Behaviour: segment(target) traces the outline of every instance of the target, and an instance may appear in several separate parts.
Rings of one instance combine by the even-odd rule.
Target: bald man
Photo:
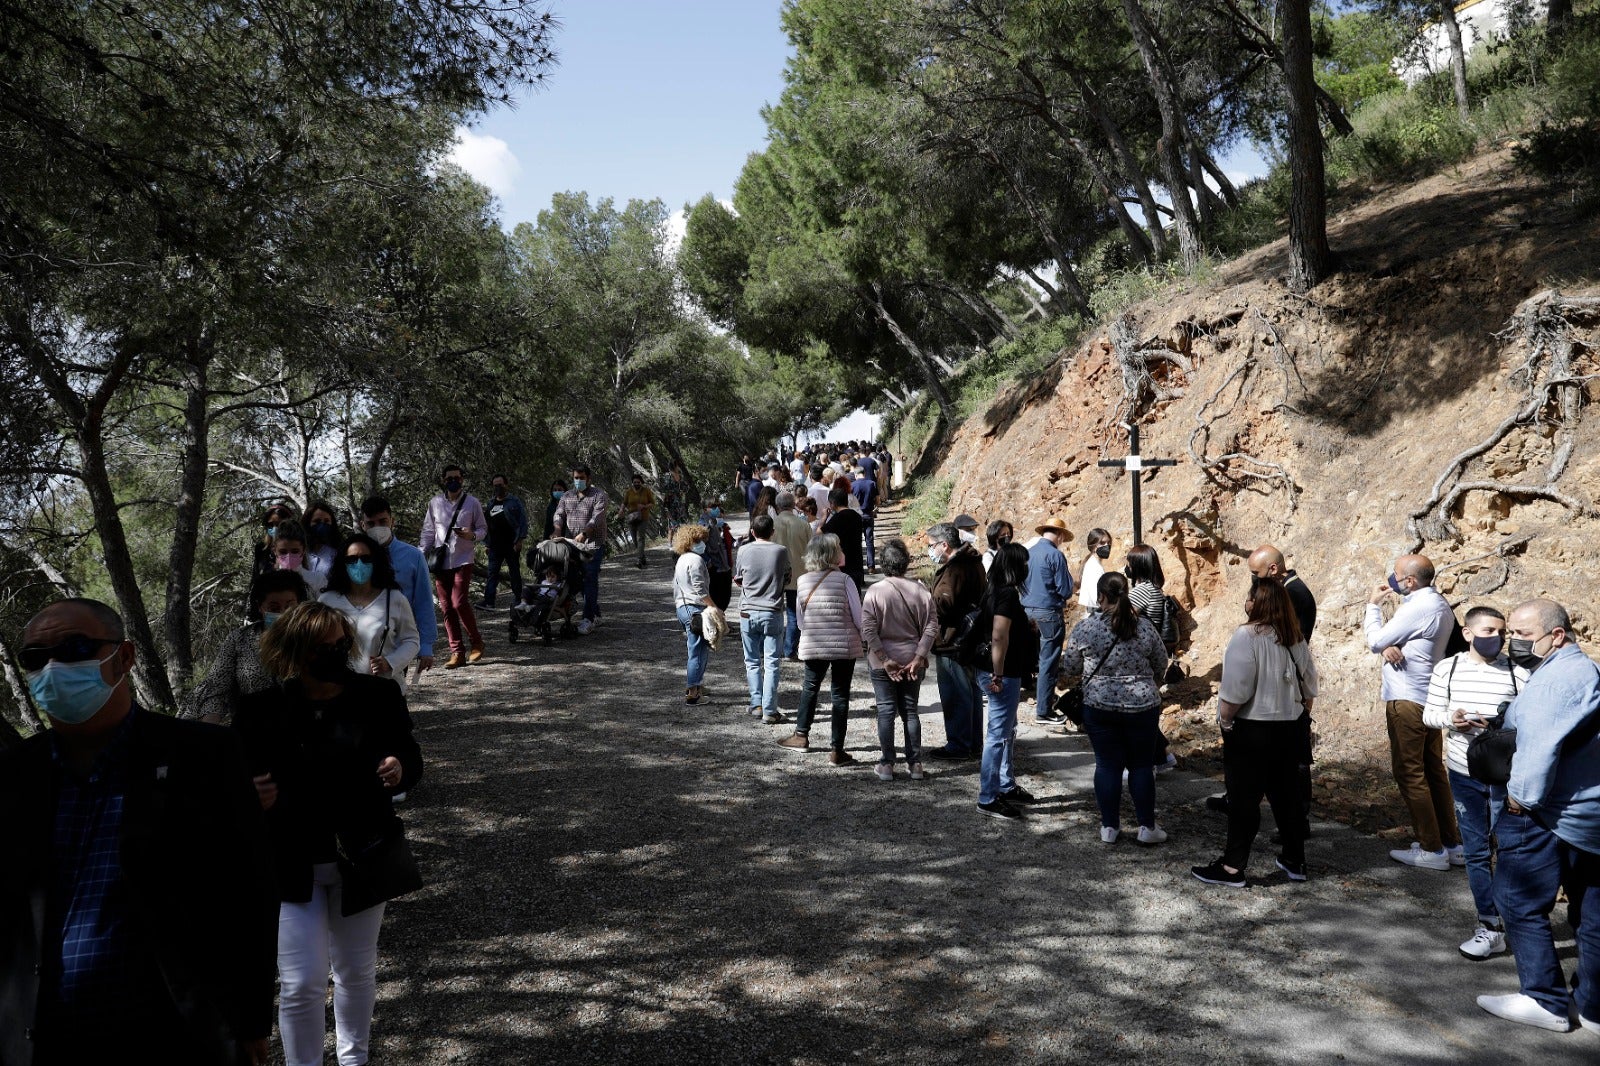
[[[1498,851],[1494,898],[1518,969],[1519,994],[1477,997],[1478,1006],[1501,1018],[1559,1032],[1570,1030],[1570,1006],[1575,998],[1581,1027],[1600,1033],[1600,669],[1577,647],[1566,610],[1549,599],[1535,599],[1516,606],[1507,622],[1511,662],[1533,672],[1507,712],[1504,727],[1518,730],[1505,809],[1495,827]],[[1563,883],[1569,898],[1569,918],[1577,934],[1578,972],[1575,990],[1570,988],[1555,947],[1549,917]]]
[[[1289,568],[1282,552],[1271,544],[1263,544],[1253,551],[1246,562],[1251,574],[1260,578],[1276,578],[1283,584],[1288,592],[1304,638],[1310,642],[1316,621],[1317,606],[1315,597],[1295,570]]]
[[[1442,872],[1465,863],[1443,752],[1443,732],[1427,728],[1422,718],[1433,668],[1443,658],[1455,625],[1452,609],[1433,585],[1435,570],[1430,560],[1421,554],[1398,557],[1386,582],[1377,586],[1370,595],[1364,622],[1364,636],[1371,652],[1381,657],[1381,695],[1385,705],[1393,774],[1409,811],[1416,840],[1410,848],[1391,850],[1391,858],[1415,868]],[[1403,598],[1389,621],[1384,623],[1380,604],[1395,594]]]
[[[117,614],[98,601],[72,598],[46,607],[24,628],[20,658],[34,700],[52,726],[0,756],[0,1062],[38,1066],[117,1061],[145,1053],[182,1066],[267,1062],[274,988],[277,916],[262,810],[234,733],[219,727],[174,719],[138,707],[130,683],[136,655]]]

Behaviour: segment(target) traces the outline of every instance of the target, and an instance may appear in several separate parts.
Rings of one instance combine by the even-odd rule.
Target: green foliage
[[[1543,123],[1514,148],[1513,156],[1519,166],[1542,177],[1553,179],[1579,178],[1592,181],[1600,179],[1600,122],[1560,124]]]
[[[1093,293],[1090,301],[1097,321],[1109,321],[1136,303],[1171,290],[1175,287],[1202,283],[1214,272],[1214,264],[1209,260],[1203,260],[1194,271],[1186,271],[1176,264],[1166,263],[1152,267],[1113,272]]]
[[[902,522],[901,533],[907,536],[922,532],[930,526],[947,518],[955,482],[950,477],[929,481],[919,480],[908,487],[908,494],[913,498]]]
[[[1332,17],[1320,12],[1314,19],[1314,41],[1316,80],[1348,114],[1374,98],[1402,88],[1391,68],[1392,62],[1405,45],[1406,35],[1396,21],[1374,12],[1356,10]]]
[[[1212,247],[1222,256],[1233,256],[1283,237],[1291,190],[1291,177],[1287,166],[1279,166],[1272,169],[1266,177],[1253,181],[1241,188],[1239,206],[1218,216],[1211,238]]]
[[[1373,100],[1354,116],[1355,134],[1330,142],[1327,148],[1327,171],[1330,184],[1337,187],[1410,179],[1459,162],[1471,154],[1479,137],[1475,127],[1461,122],[1452,105],[1436,104],[1417,93],[1401,92]]]
[[[1008,383],[1038,374],[1078,342],[1084,331],[1084,323],[1076,316],[1065,316],[1027,325],[1015,339],[987,348],[963,365],[959,375],[949,383],[958,417],[966,418],[985,409]]]

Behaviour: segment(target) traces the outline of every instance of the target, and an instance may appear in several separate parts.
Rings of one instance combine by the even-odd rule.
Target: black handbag
[[[461,498],[456,504],[447,528],[444,540],[435,547],[429,566],[429,572],[436,576],[441,576],[449,573],[451,569],[448,565],[450,551],[449,544],[466,498],[466,494],[463,490]]]
[[[348,855],[342,841],[339,846],[338,864],[342,882],[341,915],[347,917],[421,888],[423,884],[419,868],[406,840],[403,825],[396,819],[392,831],[353,854]]]
[[[1503,712],[1487,722],[1484,730],[1472,737],[1468,744],[1467,759],[1469,774],[1471,778],[1483,784],[1503,786],[1509,781],[1517,742],[1517,729],[1503,728],[1504,716]]]
[[[1055,711],[1064,716],[1076,726],[1081,727],[1084,722],[1084,691],[1089,681],[1097,674],[1119,642],[1121,638],[1114,638],[1113,643],[1088,676],[1077,686],[1072,687],[1063,692],[1058,698],[1055,705]]]

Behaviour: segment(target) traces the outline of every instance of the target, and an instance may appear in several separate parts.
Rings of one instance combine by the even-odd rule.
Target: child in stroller
[[[553,643],[552,621],[558,617],[562,620],[559,635],[565,640],[577,633],[572,617],[582,606],[582,560],[580,547],[569,540],[553,539],[540,543],[529,550],[526,561],[531,574],[538,578],[538,583],[525,585],[521,601],[512,607],[509,625],[509,641],[515,644],[523,631],[539,636],[547,647]]]

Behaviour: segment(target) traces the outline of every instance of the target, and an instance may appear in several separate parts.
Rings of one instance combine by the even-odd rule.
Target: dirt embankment
[[[1137,419],[1146,456],[1180,458],[1179,466],[1143,473],[1145,538],[1160,549],[1171,593],[1188,606],[1197,625],[1185,662],[1192,674],[1165,718],[1179,753],[1202,766],[1220,753],[1211,716],[1222,646],[1241,617],[1249,550],[1265,541],[1281,547],[1320,600],[1314,647],[1324,678],[1318,716],[1321,799],[1368,828],[1392,827],[1403,812],[1390,780],[1376,665],[1360,639],[1364,604],[1395,556],[1420,545],[1441,570],[1440,586],[1453,603],[1509,606],[1527,597],[1549,594],[1573,610],[1581,640],[1594,638],[1600,614],[1596,535],[1600,530],[1600,416],[1589,415],[1600,317],[1582,301],[1600,292],[1600,220],[1583,216],[1563,193],[1515,175],[1503,151],[1408,187],[1391,190],[1336,218],[1330,228],[1343,271],[1305,299],[1288,293],[1283,242],[1227,265],[1213,282],[1145,303],[1035,379],[1014,387],[952,434],[939,466],[955,483],[951,509],[1028,525],[1056,514],[1074,531],[1068,553],[1079,566],[1084,531],[1100,525],[1114,533],[1118,559],[1132,536],[1128,476],[1095,464],[1127,453],[1123,419]]]

